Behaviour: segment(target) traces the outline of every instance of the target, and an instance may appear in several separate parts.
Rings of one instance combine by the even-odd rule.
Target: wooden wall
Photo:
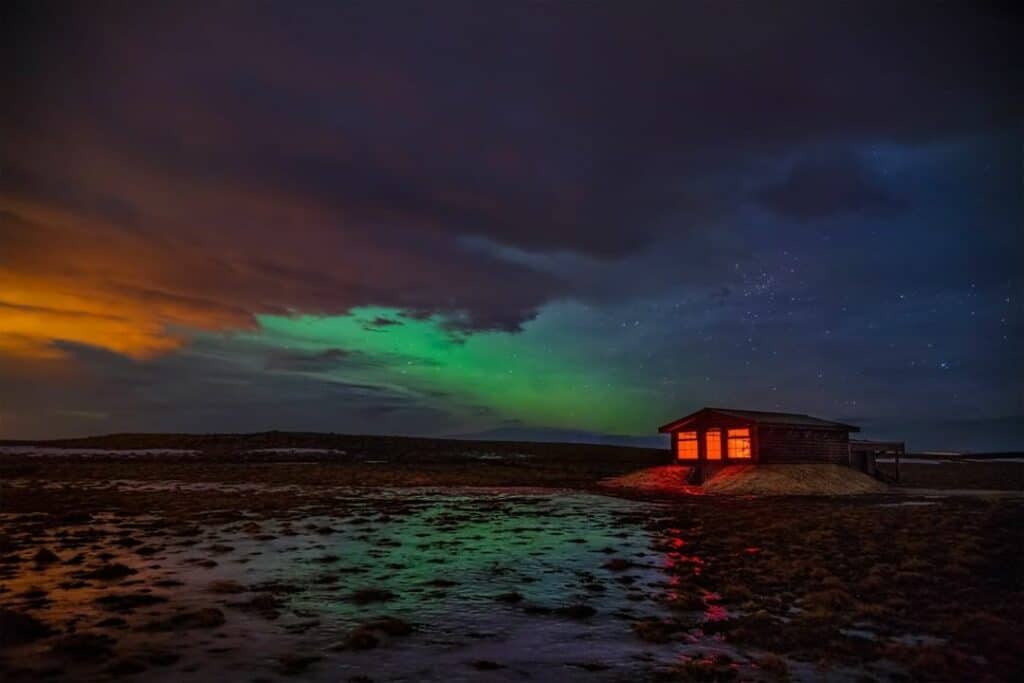
[[[776,426],[760,426],[757,431],[758,460],[763,463],[780,462],[821,462],[847,464],[849,460],[849,436],[845,431]]]

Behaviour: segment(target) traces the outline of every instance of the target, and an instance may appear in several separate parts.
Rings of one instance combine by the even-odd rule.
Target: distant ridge
[[[602,433],[578,430],[548,428],[504,427],[472,433],[453,434],[443,438],[464,440],[503,441],[546,443],[562,443],[610,445],[644,448],[668,448],[668,439],[664,435],[656,434],[641,436]]]
[[[490,432],[437,437],[344,434],[316,432],[274,431],[249,433],[120,433],[74,438],[47,440],[0,440],[0,446],[43,446],[51,448],[83,448],[117,450],[142,449],[188,449],[204,451],[305,448],[352,450],[404,449],[435,451],[462,450],[468,447],[515,450],[518,443],[577,449],[586,445],[607,449],[624,448],[647,450],[662,450],[666,445],[660,436],[648,437],[613,436],[566,430],[494,430]]]

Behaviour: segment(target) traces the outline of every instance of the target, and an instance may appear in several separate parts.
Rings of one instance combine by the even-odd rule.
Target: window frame
[[[739,460],[748,461],[753,459],[753,452],[752,429],[749,427],[738,427],[736,428],[728,428],[726,431],[727,458],[731,460]],[[746,446],[742,448],[734,448],[734,444],[737,446]],[[740,455],[736,453],[744,453],[746,454]]]
[[[696,430],[688,431],[680,431],[676,433],[675,446],[675,456],[677,461],[691,462],[699,460],[699,435]],[[683,445],[684,441],[687,445],[687,456],[683,458]],[[690,451],[689,447],[692,443],[692,457],[689,455]],[[688,436],[684,437],[684,435],[692,435],[692,437]]]

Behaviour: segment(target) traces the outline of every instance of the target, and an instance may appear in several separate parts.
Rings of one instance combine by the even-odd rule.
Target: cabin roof
[[[696,412],[659,427],[659,432],[670,432],[703,413],[713,413],[730,417],[747,422],[766,425],[780,425],[821,429],[852,431],[861,431],[856,426],[797,413],[774,412],[706,407]]]

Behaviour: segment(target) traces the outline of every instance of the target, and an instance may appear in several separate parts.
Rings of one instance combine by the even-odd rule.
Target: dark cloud
[[[273,349],[268,355],[265,362],[265,369],[270,370],[279,370],[293,372],[322,372],[353,364],[366,365],[366,359],[360,358],[360,354],[340,348],[329,348],[320,351],[310,352],[305,352],[282,349]]]
[[[43,434],[53,415],[109,415],[110,428],[362,428],[371,415],[378,430],[468,430],[452,413],[463,397],[407,393],[391,368],[427,361],[394,353],[254,348],[236,336],[213,351],[195,340],[237,331],[258,332],[260,314],[331,316],[372,304],[398,312],[361,322],[384,340],[436,316],[456,343],[484,330],[519,333],[542,312],[560,310],[566,318],[538,320],[544,350],[568,338],[593,370],[643,383],[652,413],[697,401],[824,409],[838,419],[869,402],[880,415],[913,403],[936,414],[974,405],[981,414],[1016,414],[1012,388],[1020,277],[1020,53],[1014,16],[998,7],[912,3],[478,3],[448,0],[419,8],[402,2],[286,3],[8,3],[0,20],[4,106],[0,108],[0,363],[0,410]],[[893,397],[891,377],[899,377],[910,394]],[[31,384],[19,363],[48,380]],[[373,371],[380,384],[347,379]],[[593,307],[564,314],[568,300]],[[947,359],[957,372],[932,373]]]
[[[125,228],[131,228],[137,226],[138,216],[134,208],[127,202],[118,198],[101,194],[94,194],[80,185],[67,183],[57,174],[49,174],[45,171],[32,170],[11,160],[7,160],[0,168],[0,194],[86,217],[96,220],[114,223]]]
[[[264,369],[279,372],[324,373],[381,369],[398,366],[440,367],[440,362],[425,358],[392,352],[369,353],[339,348],[330,348],[319,350],[299,350],[277,347],[271,347],[265,354]],[[246,348],[248,352],[257,353],[262,350],[257,347]],[[379,330],[376,326],[367,330]]]
[[[363,323],[363,328],[370,331],[379,331],[390,327],[399,326],[405,324],[400,320],[381,316],[377,316],[372,319]]]
[[[724,206],[707,192],[688,191],[710,173],[728,173],[795,145],[832,139],[928,141],[1015,120],[1014,84],[1021,67],[1009,22],[995,9],[878,4],[682,5],[645,6],[586,4],[499,6],[446,2],[418,12],[401,3],[307,4],[300,12],[286,3],[264,3],[240,11],[234,3],[204,3],[202,12],[143,4],[71,8],[41,3],[22,6],[10,15],[5,93],[9,93],[0,145],[5,210],[38,227],[39,238],[7,254],[15,264],[48,269],[74,262],[74,281],[112,308],[124,303],[107,288],[128,289],[140,281],[183,302],[155,312],[149,325],[176,324],[214,329],[252,326],[255,313],[291,311],[331,314],[369,303],[451,316],[459,328],[517,330],[543,305],[568,291],[560,276],[462,248],[463,238],[478,237],[533,252],[566,251],[606,260],[621,258],[656,240],[682,212],[692,218]],[[776,209],[806,218],[859,208],[891,209],[893,200],[861,169],[846,162],[798,165],[788,183],[765,194]],[[93,237],[84,258],[75,258],[83,233]]]
[[[792,166],[786,178],[780,183],[765,188],[760,194],[761,200],[770,208],[780,214],[800,220],[811,220],[845,214],[888,215],[896,212],[906,206],[857,155],[849,152],[815,154],[801,159]]]
[[[319,354],[296,354],[279,369],[269,373],[258,363],[260,348],[234,344],[229,341],[196,342],[190,350],[141,362],[91,346],[63,342],[59,345],[75,362],[58,366],[0,356],[0,415],[4,433],[39,438],[131,431],[178,432],[253,431],[257,427],[357,433],[438,434],[460,425],[457,408],[441,407],[436,398],[401,388],[337,378],[311,371],[317,356],[350,362],[346,355],[330,348]],[[285,360],[284,351],[274,355]]]

